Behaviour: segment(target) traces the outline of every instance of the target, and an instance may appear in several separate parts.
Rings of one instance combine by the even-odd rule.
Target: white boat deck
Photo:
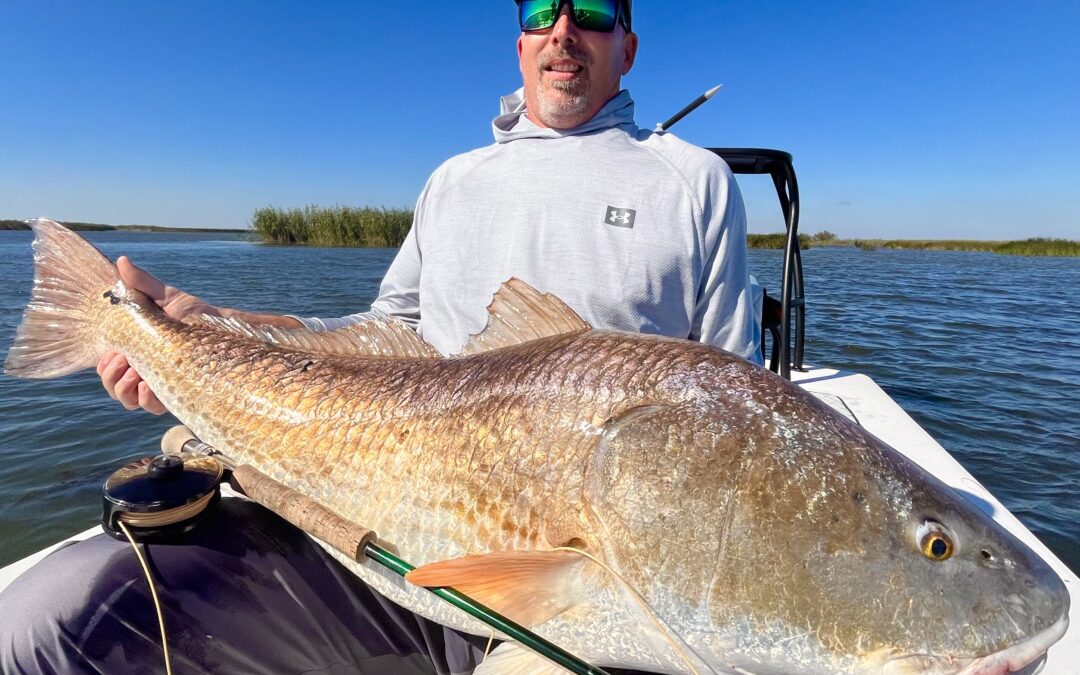
[[[1041,556],[1061,576],[1071,594],[1070,629],[1064,638],[1050,649],[1044,661],[1025,669],[1024,674],[1041,673],[1045,675],[1077,675],[1080,671],[1080,580],[1041,542],[871,379],[864,375],[821,368],[792,373],[795,382],[875,435],[963,494],[976,497],[972,501]],[[94,527],[0,569],[0,591],[24,571],[58,547],[93,536],[101,531],[99,527]]]

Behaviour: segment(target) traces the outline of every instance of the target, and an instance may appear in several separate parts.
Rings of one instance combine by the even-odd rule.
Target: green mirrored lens
[[[617,13],[617,0],[574,0],[573,5],[575,23],[580,29],[607,32],[613,30],[615,25]]]
[[[618,0],[573,0],[568,3],[571,7],[574,23],[579,29],[608,32],[614,29],[618,12]],[[546,30],[556,23],[560,4],[559,0],[522,0],[519,6],[519,17],[521,30],[526,31]]]
[[[522,31],[544,30],[552,26],[555,22],[558,0],[523,0],[519,6],[519,18]]]

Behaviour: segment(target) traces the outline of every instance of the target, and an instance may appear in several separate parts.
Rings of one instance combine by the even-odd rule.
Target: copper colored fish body
[[[671,672],[712,671],[771,673],[875,672],[996,673],[1024,665],[1061,637],[1067,625],[1068,592],[1047,564],[968,502],[913,463],[789,383],[726,352],[683,340],[591,330],[559,304],[514,281],[494,301],[492,325],[458,357],[442,358],[402,327],[386,323],[329,335],[252,328],[225,321],[188,325],[167,318],[142,296],[123,287],[109,263],[76,235],[49,221],[37,221],[35,292],[6,365],[12,375],[49,378],[92,365],[104,350],[121,350],[174,414],[211,445],[314,498],[348,519],[373,529],[419,569],[409,580],[426,585],[454,585],[596,664]],[[487,629],[418,587],[369,563],[345,563],[390,599],[445,624],[486,635]],[[543,667],[507,644],[482,668]],[[586,551],[608,569],[564,547]],[[541,327],[516,334],[520,323]]]

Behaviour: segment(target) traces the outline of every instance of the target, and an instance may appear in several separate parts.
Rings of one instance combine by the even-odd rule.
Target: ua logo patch
[[[632,209],[622,208],[607,206],[605,222],[610,225],[628,228],[633,228],[636,214],[636,210]]]

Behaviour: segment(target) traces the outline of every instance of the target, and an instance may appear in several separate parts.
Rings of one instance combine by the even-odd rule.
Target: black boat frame
[[[735,174],[767,174],[771,177],[779,199],[786,226],[786,236],[780,298],[780,317],[771,317],[769,309],[771,298],[766,297],[764,302],[762,342],[767,329],[772,333],[773,347],[769,368],[787,379],[791,379],[791,370],[803,371],[805,328],[805,298],[802,263],[798,237],[799,203],[798,187],[791,154],[780,150],[751,148],[708,148],[713,152],[723,158]]]

